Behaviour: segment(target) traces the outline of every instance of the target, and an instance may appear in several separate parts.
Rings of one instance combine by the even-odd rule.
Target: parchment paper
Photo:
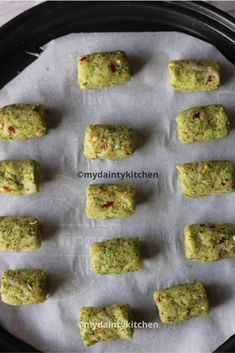
[[[185,260],[183,248],[183,228],[185,223],[222,222],[235,223],[235,194],[189,200],[182,197],[178,183],[176,163],[213,159],[227,159],[235,162],[235,133],[233,128],[229,137],[220,141],[189,146],[181,145],[177,139],[175,117],[179,111],[197,105],[220,103],[228,108],[232,128],[234,124],[234,94],[235,82],[234,67],[211,45],[187,35],[178,33],[103,33],[97,34],[72,34],[50,42],[38,59],[0,91],[0,105],[22,102],[42,102],[49,108],[50,133],[46,137],[22,142],[0,142],[0,159],[15,159],[33,158],[41,162],[41,192],[35,195],[20,197],[1,195],[0,215],[29,215],[38,217],[42,221],[43,243],[42,248],[36,252],[8,253],[1,254],[0,268],[1,272],[10,268],[38,267],[47,270],[50,276],[51,296],[44,304],[16,308],[0,303],[0,324],[14,335],[45,352],[105,352],[109,353],[154,352],[210,352],[235,332],[235,283],[234,279],[235,261],[231,259],[212,263],[193,263]],[[128,179],[121,182],[132,182],[137,186],[139,203],[135,215],[126,219],[110,221],[94,221],[87,219],[84,210],[86,185],[92,182],[111,182],[106,179],[88,180],[77,177],[78,171],[101,171],[147,171],[159,173],[159,179]],[[76,324],[77,314],[81,306],[98,306],[112,303],[129,303],[133,309],[135,321],[159,322],[159,329],[136,329],[133,341],[121,341],[99,344],[84,349]],[[196,280],[202,280],[206,286],[212,310],[208,317],[197,318],[181,324],[169,326],[161,324],[152,297],[153,291],[158,288]],[[116,50],[125,50],[130,58],[133,74],[131,81],[127,85],[96,91],[81,91],[76,82],[76,57],[90,52]],[[85,126],[93,122],[130,124],[138,130],[140,138],[139,148],[132,157],[117,161],[88,161],[81,155]],[[145,266],[142,272],[116,276],[99,276],[91,271],[88,259],[88,248],[91,243],[119,236],[138,236],[142,242]],[[177,93],[168,88],[167,62],[181,58],[217,59],[221,62],[223,85],[217,92]]]

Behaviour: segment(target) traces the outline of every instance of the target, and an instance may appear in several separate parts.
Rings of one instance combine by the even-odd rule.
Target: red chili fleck
[[[1,187],[5,190],[3,191],[10,192],[11,192],[12,189],[9,187],[5,186]]]
[[[225,242],[225,238],[221,238],[218,242],[218,244],[223,244]]]
[[[106,142],[103,142],[100,144],[100,148],[103,149],[107,149],[108,145]]]
[[[110,64],[110,68],[113,74],[114,73],[116,72],[116,66],[112,63]]]
[[[114,203],[114,201],[110,201],[106,202],[103,206],[103,207],[107,208],[111,207]]]
[[[209,75],[208,78],[208,82],[212,82],[212,80],[213,80],[211,75]]]
[[[39,108],[34,106],[32,107],[32,111],[39,112]]]
[[[15,133],[16,132],[14,127],[13,126],[9,126],[8,129],[9,132],[11,132]]]
[[[196,113],[191,117],[195,120],[196,119],[200,119],[200,113]]]
[[[160,303],[161,301],[160,297],[157,297],[156,299],[157,303]]]
[[[221,185],[224,186],[227,184],[223,182],[222,183],[221,181]]]
[[[81,56],[80,61],[82,61],[86,59],[86,56],[82,57]]]

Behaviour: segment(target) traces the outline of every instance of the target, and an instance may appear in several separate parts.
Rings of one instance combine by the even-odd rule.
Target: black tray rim
[[[0,65],[1,69],[0,88],[2,87],[33,61],[35,57],[26,54],[26,52],[40,52],[42,46],[51,40],[72,32],[107,32],[107,27],[109,32],[135,31],[174,30],[184,32],[212,43],[235,65],[235,19],[210,5],[200,1],[46,1],[20,14],[0,28]]]
[[[0,76],[0,88],[6,84],[22,70],[37,58],[25,54],[26,51],[34,52],[50,40],[54,39],[67,34],[72,30],[76,32],[105,32],[105,25],[110,25],[110,18],[114,24],[107,30],[111,32],[118,31],[143,31],[142,23],[138,26],[134,17],[138,15],[137,20],[143,21],[145,16],[149,15],[151,10],[155,13],[174,15],[177,19],[181,18],[182,24],[175,22],[167,25],[167,19],[145,18],[147,31],[151,28],[156,30],[162,26],[163,30],[176,30],[184,32],[208,41],[213,44],[235,65],[235,19],[221,10],[201,1],[46,1],[18,15],[5,24],[0,29],[0,65],[4,74]],[[19,340],[2,328],[0,328],[0,352],[40,352],[27,344]],[[235,334],[224,343],[213,352],[235,352]],[[75,22],[77,14],[84,16],[81,23],[82,27],[75,23],[70,26],[68,22],[72,17]],[[222,44],[209,37],[210,31],[215,32],[218,39],[223,40]],[[13,68],[9,61],[9,57],[13,56],[16,51],[19,58],[18,62],[13,60]],[[188,23],[183,23],[187,19],[193,20],[191,28]],[[133,23],[129,26],[124,22],[130,20],[132,15]],[[207,31],[204,34],[200,33],[199,25]],[[99,21],[104,21],[104,26],[98,26]],[[99,17],[103,10],[105,10],[105,15]],[[192,25],[199,26],[196,30]],[[28,32],[31,28],[33,35]],[[40,26],[41,21],[43,17],[43,24]],[[74,10],[79,11],[75,14]],[[142,16],[139,14],[143,12]],[[123,22],[120,23],[121,18]],[[34,39],[38,36],[37,40]]]

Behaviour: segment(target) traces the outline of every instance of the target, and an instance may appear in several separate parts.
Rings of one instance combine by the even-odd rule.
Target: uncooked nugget
[[[85,346],[90,346],[98,342],[106,342],[115,340],[120,339],[132,339],[133,335],[133,329],[130,325],[131,319],[132,318],[130,306],[127,304],[114,304],[103,307],[85,307],[81,308],[79,318],[79,322],[80,332],[81,338]]]
[[[127,238],[119,238],[93,243],[90,248],[90,258],[91,264],[93,271],[99,274],[121,274],[135,271],[139,271],[143,268],[143,264],[140,256],[139,245],[139,239],[137,238],[125,237]]]
[[[188,60],[174,60],[168,64],[168,69],[170,77],[170,86],[174,89],[180,91],[212,91],[217,89],[220,85],[220,67],[218,61],[210,61]]]
[[[39,163],[33,160],[2,160],[0,163],[0,193],[8,193],[16,196],[35,193],[39,191],[38,177],[39,167]]]
[[[4,216],[0,218],[0,251],[13,251],[32,250],[36,250],[41,246],[41,242],[39,232],[39,223],[38,219],[31,217],[18,217]]]
[[[229,132],[229,127],[228,116],[226,110],[223,105],[217,104],[212,104],[212,105],[193,107],[185,110],[179,113],[176,118],[177,124],[178,137],[182,143],[186,144],[203,142],[207,141],[212,140],[222,139],[228,136]]]
[[[222,223],[216,224],[198,224],[186,225],[184,229],[185,241],[185,254],[188,259],[192,261],[214,261],[235,256],[235,229],[234,225],[230,224]]]
[[[48,132],[46,124],[46,111],[45,107],[41,104],[13,104],[0,108],[0,140],[24,140],[30,138],[39,137],[44,136]]]
[[[130,72],[129,65],[126,54],[122,51],[118,50],[119,51],[103,52],[94,53],[78,57],[78,83],[81,89],[96,89],[115,86],[123,84],[130,80],[131,76]]]
[[[91,124],[86,129],[84,143],[84,155],[89,159],[117,159],[126,157],[134,153],[136,145],[136,141],[134,132],[132,128],[128,126],[120,126],[100,124]]]
[[[127,184],[92,184],[87,187],[86,192],[86,214],[88,218],[104,220],[116,218],[123,218],[131,216],[135,211],[136,204],[135,195],[136,194],[134,186]]]
[[[17,270],[8,270],[2,274],[1,289],[1,297],[3,302],[10,305],[24,305],[37,304],[42,302],[46,300],[47,290],[47,274],[45,271],[38,269],[19,269]]]
[[[234,172],[232,163],[228,161],[220,161],[212,160],[214,161],[197,162],[181,164],[177,165],[181,187],[182,192],[185,197],[193,198],[210,195],[221,195],[225,193],[232,192],[234,188]]]
[[[207,297],[206,292],[204,286],[200,281],[195,283],[190,283],[172,286],[167,288],[161,289],[154,292],[154,300],[158,308],[160,316],[161,321],[166,324],[170,324],[177,323],[183,321],[188,320],[197,316],[208,315],[209,311],[209,306]]]

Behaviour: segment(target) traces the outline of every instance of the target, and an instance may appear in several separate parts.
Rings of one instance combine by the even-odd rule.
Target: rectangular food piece
[[[33,250],[37,249],[41,246],[41,242],[39,232],[39,223],[38,219],[31,217],[16,217],[6,216],[4,217],[0,217],[0,251],[14,251]]]
[[[224,106],[217,104],[195,107],[190,108],[179,113],[176,118],[178,135],[179,139],[182,143],[187,144],[203,142],[212,140],[223,139],[229,135],[229,125],[228,116]]]
[[[172,286],[167,288],[162,289],[154,291],[154,300],[158,308],[161,321],[166,324],[172,324],[191,319],[198,316],[207,315],[209,312],[209,306],[206,292],[203,284],[199,282],[190,283]]]
[[[7,193],[18,196],[20,195],[31,194],[35,193],[39,191],[38,178],[39,167],[39,163],[33,160],[2,160],[0,163],[0,193]]]
[[[132,339],[133,335],[133,328],[128,326],[132,317],[131,310],[128,304],[115,304],[102,307],[85,307],[81,308],[79,318],[79,322],[80,332],[81,338],[85,346],[90,346],[98,342],[106,342],[115,340],[120,339]]]
[[[214,161],[197,162],[181,164],[177,165],[181,187],[182,192],[185,197],[193,198],[210,195],[221,195],[225,193],[232,192],[234,187],[234,172],[232,163],[228,161],[220,161],[212,160]]]
[[[170,85],[174,90],[183,91],[212,91],[218,89],[220,85],[220,67],[218,61],[209,61],[187,60],[174,60],[168,64],[168,69],[170,77]]]
[[[99,274],[121,274],[129,272],[139,271],[143,269],[143,264],[141,259],[139,247],[139,238],[134,238],[128,237],[126,238],[120,238],[93,243],[90,248],[90,258],[91,264],[93,271]]]
[[[84,146],[84,155],[89,159],[117,159],[127,157],[133,154],[135,150],[136,145],[136,141],[134,132],[132,128],[128,126],[121,126],[98,124],[93,124],[88,126],[85,133]]]
[[[96,89],[115,86],[123,84],[130,80],[131,77],[128,60],[126,54],[122,51],[118,50],[118,51],[105,52],[101,52],[89,54],[78,58],[78,83],[81,89]]]
[[[13,104],[0,108],[0,140],[24,140],[30,138],[39,137],[43,136],[47,133],[46,120],[46,112],[45,107],[41,104]]]
[[[1,289],[1,297],[3,302],[10,305],[24,305],[37,304],[42,302],[46,300],[47,290],[47,274],[45,271],[38,269],[19,269],[17,270],[8,270],[2,274]]]
[[[135,211],[136,204],[135,195],[136,194],[134,186],[127,184],[92,184],[87,187],[86,194],[86,213],[88,218],[100,220],[104,220],[116,218],[123,218],[131,216]]]
[[[214,261],[235,256],[235,229],[234,225],[230,224],[222,223],[216,224],[198,224],[186,225],[184,229],[185,241],[185,252],[186,258],[192,261],[209,261],[207,262]]]

